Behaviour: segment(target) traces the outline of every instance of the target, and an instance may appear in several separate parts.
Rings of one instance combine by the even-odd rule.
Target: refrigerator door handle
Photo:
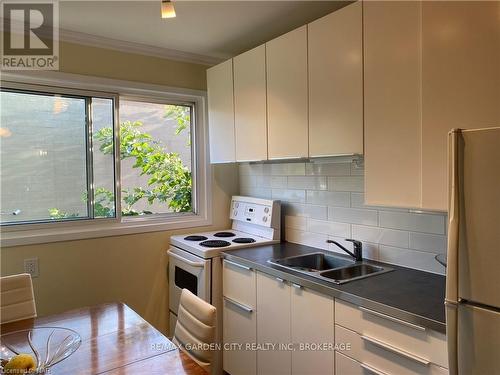
[[[449,134],[448,146],[449,158],[449,194],[448,211],[449,215],[448,224],[447,266],[446,289],[446,300],[458,303],[458,257],[459,241],[460,207],[461,198],[460,195],[460,188],[459,143],[461,136],[461,129],[454,129]]]
[[[457,306],[458,302],[458,262],[460,219],[461,190],[460,183],[461,179],[460,172],[459,148],[462,135],[460,129],[453,129],[449,134],[448,140],[449,166],[449,196],[448,211],[449,215],[448,224],[448,236],[446,280],[446,293],[445,302],[446,310],[447,340],[449,373],[453,375],[458,373],[458,348],[457,333],[458,327],[457,322],[458,310]]]

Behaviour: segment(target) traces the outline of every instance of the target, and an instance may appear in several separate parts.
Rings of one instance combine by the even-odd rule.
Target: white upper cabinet
[[[309,120],[309,153],[310,157],[346,154],[363,154],[363,71],[362,30],[362,6],[360,2],[356,2],[313,22],[308,25]]]
[[[486,128],[500,125],[500,1],[454,2],[424,1],[422,5],[423,91],[422,141],[422,207],[443,210],[447,210],[447,133],[454,128]]]
[[[454,128],[484,128],[497,126],[500,122],[500,23],[497,18],[500,13],[500,2],[399,2],[369,1],[364,3],[364,75],[365,125],[365,204],[376,205],[410,207],[445,211],[447,207],[447,133]]]
[[[208,92],[209,126],[210,158],[211,163],[226,163],[235,161],[235,139],[234,116],[233,89],[233,64],[232,60],[228,60],[207,70],[207,88]]]
[[[208,70],[210,137],[211,159],[213,163],[237,161],[252,161],[293,158],[300,158],[363,153],[362,11],[360,3],[354,3],[317,21],[294,30]]]
[[[307,26],[303,26],[266,43],[267,73],[267,98],[268,120],[268,143],[269,159],[298,158],[308,156],[308,98],[307,57]]]
[[[365,203],[372,205],[410,207],[421,207],[421,50],[420,46],[421,30],[421,3],[412,1],[364,1],[364,97],[365,111],[364,116],[365,126]]]
[[[234,108],[235,130],[236,161],[258,161],[267,159],[267,136],[266,81],[266,67],[265,44],[253,49],[238,56],[233,59],[234,75]]]

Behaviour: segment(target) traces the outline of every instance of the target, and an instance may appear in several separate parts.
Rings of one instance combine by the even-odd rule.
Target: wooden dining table
[[[81,337],[81,345],[72,355],[50,368],[50,375],[88,375],[92,374],[119,375],[139,374],[158,375],[204,375],[208,373],[186,354],[178,349],[170,340],[142,318],[128,306],[122,303],[109,303],[96,306],[82,308],[59,314],[30,319],[0,325],[1,334],[41,327],[57,327],[66,328],[76,331]]]

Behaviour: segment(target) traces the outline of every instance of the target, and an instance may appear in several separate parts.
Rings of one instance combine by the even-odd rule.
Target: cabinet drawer
[[[369,370],[365,372],[365,369],[361,365],[361,363],[353,359],[338,352],[335,352],[335,375],[365,375],[369,373]]]
[[[446,369],[438,366],[410,351],[405,351],[380,340],[378,340],[366,335],[360,335],[349,329],[336,325],[335,330],[336,346],[351,345],[344,350],[339,350],[342,354],[347,355],[359,362],[361,367],[369,373],[407,375],[443,375],[448,373]]]
[[[354,331],[360,335],[364,335],[389,344],[400,349],[414,354],[419,357],[424,358],[437,365],[447,368],[447,358],[446,339],[445,335],[392,317],[373,310],[363,308],[340,300],[335,300],[335,323],[349,329]]]
[[[256,315],[255,311],[247,311],[240,308],[232,302],[225,300],[223,310],[223,342],[231,346],[224,348],[223,359],[223,366],[224,370],[232,375],[252,374],[256,374],[256,351],[246,349],[246,344],[251,345],[256,342]]]
[[[250,268],[228,260],[224,260],[223,265],[223,296],[230,300],[255,310],[256,302],[256,274],[254,270]]]

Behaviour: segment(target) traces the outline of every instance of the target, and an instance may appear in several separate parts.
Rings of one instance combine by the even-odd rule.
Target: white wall
[[[341,251],[334,245],[326,244],[328,238],[342,241],[345,237],[363,241],[365,257],[375,260],[443,274],[446,270],[434,260],[435,254],[446,253],[446,213],[414,213],[405,208],[392,208],[368,206],[364,205],[364,170],[343,159],[338,159],[336,163],[241,164],[239,168],[240,194],[282,200],[285,214],[285,237],[287,241],[303,244],[334,251]],[[345,247],[352,248],[352,243],[344,242]]]

